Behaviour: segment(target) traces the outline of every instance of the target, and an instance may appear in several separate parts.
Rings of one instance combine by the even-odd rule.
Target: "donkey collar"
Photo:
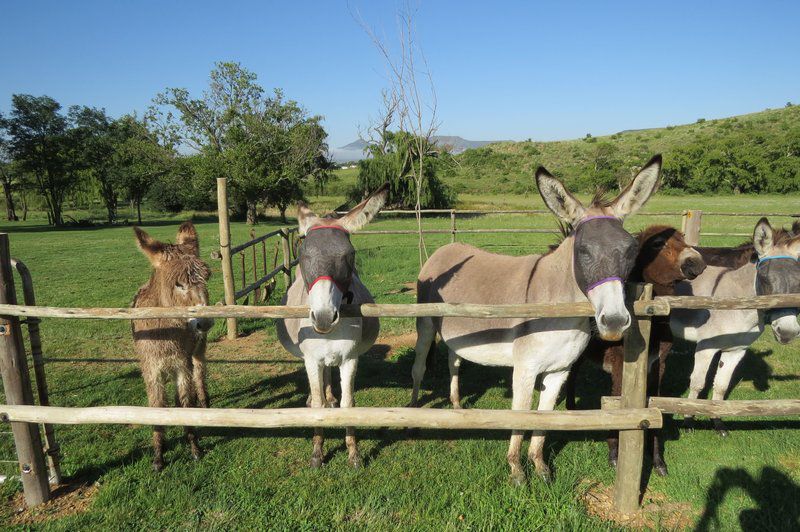
[[[759,259],[757,265],[760,265],[759,266],[764,262],[771,260],[782,259],[786,259],[795,261],[799,261],[796,257],[788,255],[777,255],[775,256],[770,256],[764,257]]]
[[[351,233],[346,229],[340,226],[336,225],[319,225],[310,228],[305,232],[308,233],[315,230],[322,229],[330,229],[337,230],[343,232],[347,234]]]
[[[626,282],[621,277],[615,276],[611,276],[613,277],[608,277],[592,283],[586,287],[586,293],[597,287],[608,282],[619,281],[624,284]]]

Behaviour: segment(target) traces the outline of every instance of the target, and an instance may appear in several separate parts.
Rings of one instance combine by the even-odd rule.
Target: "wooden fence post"
[[[699,245],[702,215],[702,210],[688,210],[683,212],[682,223],[682,231],[684,234],[686,243],[691,246],[695,246]]]
[[[19,318],[11,316],[0,316],[0,369],[7,403],[11,405],[34,405],[33,395]],[[30,507],[46,502],[50,497],[48,478],[40,432],[37,424],[12,422],[11,425],[20,469],[26,504]],[[0,303],[16,305],[17,301],[10,255],[9,239],[7,233],[0,233]]]
[[[234,283],[232,269],[232,263],[230,239],[230,229],[228,212],[227,189],[227,178],[217,178],[217,194],[220,248],[220,253],[222,265],[222,269],[224,293],[224,300],[226,305],[236,305]],[[237,336],[237,322],[236,318],[227,318],[227,339],[235,339]]]
[[[289,243],[290,235],[288,229],[282,227],[281,232],[281,239],[283,259],[285,286],[287,293],[292,283],[291,266],[292,260],[290,242]]]
[[[456,213],[455,209],[452,209],[450,213],[451,217],[451,243],[454,243],[456,240]]]
[[[623,373],[620,404],[621,408],[637,408],[644,407],[646,403],[649,343],[651,328],[651,318],[647,316],[636,317],[632,313],[632,322],[624,338],[624,352]],[[616,480],[614,490],[614,501],[616,509],[626,515],[637,510],[639,506],[644,452],[645,433],[646,425],[639,430],[622,430],[619,434],[619,450]],[[652,285],[637,284],[633,286],[635,299],[644,300],[653,300]]]

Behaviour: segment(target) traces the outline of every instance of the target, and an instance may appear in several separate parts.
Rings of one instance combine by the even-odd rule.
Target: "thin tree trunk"
[[[247,206],[246,223],[249,225],[255,225],[257,222],[257,202],[253,200],[247,200]]]
[[[136,200],[137,216],[138,224],[140,225],[142,224],[141,207],[141,201],[142,200],[138,199]]]
[[[280,215],[281,219],[281,222],[285,224],[288,223],[286,216],[286,214],[287,206],[283,205],[284,206],[279,206]]]
[[[6,204],[7,212],[7,221],[18,221],[18,217],[15,211],[15,207],[13,197],[10,180],[4,178],[3,182],[3,186]]]

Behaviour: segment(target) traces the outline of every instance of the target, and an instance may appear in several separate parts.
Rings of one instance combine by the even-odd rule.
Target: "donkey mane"
[[[757,261],[758,257],[751,239],[731,248],[725,247],[696,247],[707,265],[736,269],[748,263]],[[774,228],[773,239],[775,245],[780,245],[788,243],[791,239],[798,236],[797,231],[799,227],[793,226],[791,230],[787,230],[783,228]]]

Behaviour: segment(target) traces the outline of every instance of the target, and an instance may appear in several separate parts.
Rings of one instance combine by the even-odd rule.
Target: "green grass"
[[[550,433],[546,453],[554,468],[556,481],[548,486],[534,479],[518,490],[507,485],[507,431],[421,431],[414,439],[397,430],[358,430],[366,467],[356,472],[347,467],[342,430],[326,431],[327,464],[320,470],[308,469],[311,430],[202,430],[202,442],[208,453],[200,462],[193,462],[177,428],[170,429],[166,471],[159,475],[151,471],[150,429],[143,426],[59,426],[56,433],[63,449],[63,472],[71,482],[98,483],[98,493],[86,512],[47,521],[36,526],[49,529],[203,528],[346,529],[350,528],[604,530],[616,527],[588,515],[579,499],[586,479],[611,485],[615,474],[606,464],[606,445],[602,433]],[[696,521],[724,530],[737,528],[783,530],[800,525],[800,427],[795,420],[775,419],[768,421],[730,421],[731,436],[723,441],[705,423],[694,433],[681,433],[673,420],[666,420],[666,458],[671,471],[668,478],[649,477],[649,486],[672,501],[689,503]],[[148,278],[149,265],[136,248],[130,227],[52,230],[37,221],[0,227],[11,233],[12,255],[24,261],[32,271],[40,305],[127,307],[136,289]],[[128,323],[45,319],[42,330],[52,404],[64,406],[146,405],[144,389],[134,356]],[[210,348],[209,385],[213,406],[265,408],[304,406],[307,389],[303,367],[278,345],[271,320],[244,322],[244,330],[260,332],[234,342],[214,341]],[[379,302],[411,303],[414,296],[400,290],[419,271],[415,236],[354,236],[360,274]],[[766,333],[745,357],[732,399],[798,398],[800,367],[796,345],[780,346]],[[400,406],[408,403],[413,348],[403,347],[389,351],[384,347],[361,361],[356,384],[356,403],[361,406]],[[745,212],[786,211],[798,203],[776,196],[722,198],[658,196],[646,207],[648,212],[678,211],[688,208]],[[510,404],[510,369],[486,368],[466,363],[462,373],[462,394],[467,408],[508,408]],[[548,235],[462,235],[458,239],[499,252],[514,254],[541,252],[555,237]],[[215,219],[201,215],[196,218],[203,256],[213,268],[210,290],[212,301],[222,299],[220,265],[208,255],[218,245]],[[555,227],[551,216],[491,216],[459,219],[459,227]],[[422,400],[430,407],[446,408],[447,360],[441,351],[425,380]],[[585,364],[578,381],[579,407],[594,408],[610,385],[607,375]],[[690,346],[679,346],[668,365],[665,395],[680,395],[686,392],[691,365]],[[464,206],[542,208],[538,196],[519,197],[461,196]],[[705,218],[704,231],[750,232],[757,218]],[[149,220],[145,228],[158,238],[171,239],[185,214]],[[381,342],[413,331],[413,319],[383,320]],[[414,220],[381,217],[370,229],[412,228]],[[659,218],[633,217],[627,224],[631,231],[656,221],[680,225],[679,216]],[[236,222],[232,227],[234,244],[246,240],[249,228]],[[0,460],[12,457],[11,439],[0,435]],[[449,241],[448,234],[426,238],[429,251]],[[449,217],[426,219],[426,227],[449,228]],[[704,238],[706,244],[736,244],[744,238]],[[1,496],[11,497],[20,487],[14,481],[0,487]],[[321,212],[338,198],[315,198],[315,205]],[[11,506],[0,506],[0,523],[11,518]],[[280,225],[272,220],[259,226],[259,233]],[[216,341],[223,333],[221,322],[210,333]]]

